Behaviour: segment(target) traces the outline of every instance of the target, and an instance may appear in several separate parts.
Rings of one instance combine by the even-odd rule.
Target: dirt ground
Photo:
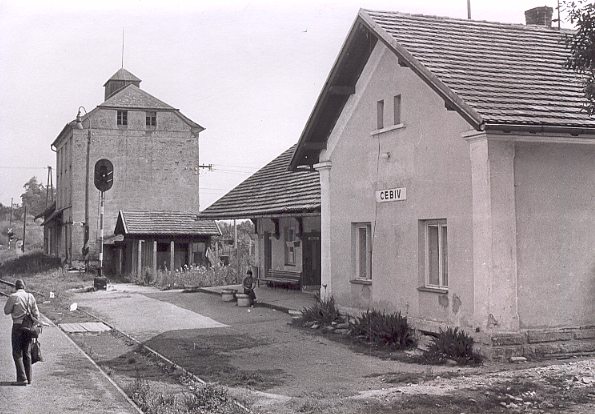
[[[588,357],[548,361],[499,364],[488,363],[480,367],[438,367],[404,363],[405,355],[382,359],[362,348],[289,325],[290,317],[268,309],[255,308],[250,311],[226,308],[220,302],[190,294],[161,293],[156,291],[145,296],[161,301],[165,301],[226,323],[229,328],[187,329],[165,331],[146,340],[146,344],[189,371],[208,381],[225,385],[230,393],[256,413],[405,413],[584,413],[595,413],[595,359]],[[142,377],[164,393],[183,393],[186,376],[171,365],[147,355],[135,342],[115,332],[70,335],[124,390],[129,389],[136,379]],[[92,321],[92,317],[79,309],[73,312],[67,310],[73,294],[53,284],[52,289],[59,294],[53,299],[40,300],[40,310],[56,323]],[[76,283],[69,279],[68,288]]]

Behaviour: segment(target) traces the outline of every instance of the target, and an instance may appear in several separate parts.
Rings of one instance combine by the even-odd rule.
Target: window
[[[127,121],[127,115],[128,111],[117,111],[117,125],[120,126],[124,126],[128,124]]]
[[[146,112],[146,126],[156,127],[156,112]]]
[[[372,279],[371,266],[372,251],[371,246],[371,225],[368,223],[358,223],[353,224],[352,235],[352,246],[354,262],[354,275],[356,279]]]
[[[384,100],[380,100],[378,101],[377,102],[377,126],[376,124],[378,130],[384,128]]]
[[[397,125],[401,124],[401,95],[398,95],[394,96],[394,125]]]
[[[295,232],[293,228],[286,228],[284,234],[285,232],[285,264],[292,266],[296,264],[295,261],[296,252],[295,251]]]
[[[423,220],[424,243],[425,277],[425,285],[431,287],[444,288],[448,288],[448,268],[447,227],[446,220]]]

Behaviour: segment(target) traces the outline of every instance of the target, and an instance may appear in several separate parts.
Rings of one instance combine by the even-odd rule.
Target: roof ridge
[[[404,17],[423,18],[427,18],[437,20],[441,20],[453,22],[458,22],[467,24],[492,25],[514,27],[536,31],[546,31],[561,32],[566,32],[570,33],[575,32],[571,29],[562,28],[558,29],[557,27],[541,25],[529,25],[521,23],[500,22],[498,21],[469,19],[446,16],[434,15],[415,13],[409,13],[397,11],[383,10],[375,10],[362,8],[359,10],[369,14],[372,13],[379,13]]]

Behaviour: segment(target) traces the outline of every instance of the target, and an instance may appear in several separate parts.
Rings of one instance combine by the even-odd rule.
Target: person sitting
[[[254,291],[255,283],[252,273],[250,269],[246,271],[246,276],[243,278],[242,285],[244,289],[244,294],[248,295],[251,304],[254,304],[256,301],[256,296]]]

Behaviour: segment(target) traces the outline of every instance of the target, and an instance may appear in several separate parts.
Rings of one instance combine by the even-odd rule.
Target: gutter
[[[578,127],[566,126],[544,125],[516,124],[492,123],[487,123],[483,126],[485,131],[500,131],[504,133],[509,133],[515,131],[534,134],[541,133],[564,134],[570,134],[571,136],[588,135],[595,135],[595,127]],[[590,139],[589,137],[584,139]]]

